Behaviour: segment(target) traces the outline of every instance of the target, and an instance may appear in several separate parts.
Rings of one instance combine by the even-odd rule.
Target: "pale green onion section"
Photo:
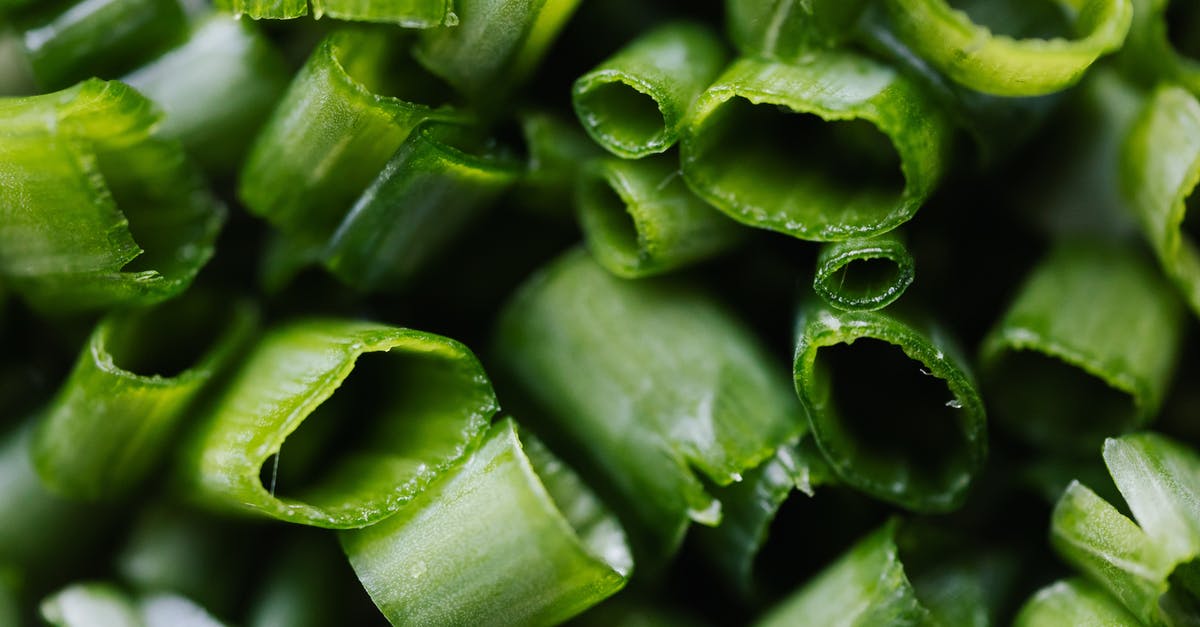
[[[387,163],[378,177],[356,202],[326,245],[324,251],[324,264],[342,281],[361,290],[397,288],[415,276],[475,218],[497,200],[521,175],[521,163],[478,137],[478,131],[451,125],[428,125],[413,132]]]
[[[222,627],[223,624],[198,605],[181,596],[164,593],[141,595],[131,595],[109,582],[85,582],[70,585],[43,600],[39,608],[43,620],[55,627]]]
[[[813,290],[826,302],[837,309],[873,311],[884,308],[896,301],[914,281],[915,263],[907,248],[902,234],[895,230],[873,238],[848,240],[823,244],[819,254],[813,281]]]
[[[625,523],[644,568],[675,552],[691,520],[714,526],[721,520],[721,504],[705,488],[698,474],[719,485],[729,485],[806,431],[805,417],[771,359],[750,331],[706,294],[688,286],[659,279],[629,281],[616,278],[579,249],[562,256],[528,281],[501,313],[495,354],[519,388],[546,412],[538,417],[537,429],[556,444],[606,497]]]
[[[1034,96],[1056,92],[1075,84],[1098,58],[1121,47],[1129,30],[1134,8],[1129,0],[1057,0],[1056,4],[1071,17],[1073,38],[1017,39],[1001,34],[993,34],[987,27],[975,24],[965,12],[955,8],[946,0],[887,0],[887,5],[899,36],[921,56],[955,81],[980,92],[1002,96]]]
[[[728,250],[743,240],[744,228],[726,217],[693,194],[680,176],[677,161],[669,156],[656,156],[634,161],[626,161],[609,158],[595,162],[585,169],[579,184],[576,202],[580,221],[589,249],[598,262],[611,272],[625,278],[640,278],[664,273],[702,261]]]
[[[783,60],[794,60],[807,51],[816,48],[831,48],[846,42],[853,34],[853,28],[865,4],[864,0],[725,0],[726,25],[730,38],[741,54]]]
[[[1081,577],[1058,581],[1037,591],[1022,607],[1014,621],[1014,627],[1058,627],[1066,625],[1092,625],[1110,627],[1136,627],[1142,624],[1122,606],[1102,589]]]
[[[150,135],[160,118],[151,102],[121,83],[90,80],[64,91],[26,98],[0,99],[0,177],[7,181],[0,191],[0,274],[38,310],[73,311],[121,305],[146,305],[177,295],[185,289],[213,253],[213,245],[225,217],[225,208],[210,192],[179,144]]]
[[[392,514],[476,446],[497,406],[493,390],[477,359],[464,345],[441,336],[374,323],[312,318],[273,329],[259,342],[185,445],[177,475],[184,491],[194,500],[214,508],[268,516],[295,523],[332,528],[353,528],[372,524]],[[356,434],[338,459],[322,459],[321,443],[330,437],[323,430]],[[371,356],[371,368],[354,393],[335,395],[337,389],[355,383],[356,362]],[[320,412],[306,437],[285,448],[285,442],[310,416]],[[287,472],[298,463],[305,471]]]
[[[577,7],[581,0],[458,0],[453,4],[457,23],[450,22],[444,27],[422,31],[414,55],[426,68],[472,100],[493,108],[498,101],[504,98],[535,69],[548,48]]]
[[[312,15],[316,20],[326,16],[341,20],[383,23],[409,28],[428,28],[454,24],[453,0],[311,0]],[[216,0],[216,6],[239,16],[245,15],[255,19],[289,19],[305,16],[308,12],[309,0]]]
[[[231,12],[237,17],[246,16],[256,19],[289,19],[303,16],[308,13],[308,0],[215,0],[215,6],[220,9]]]
[[[572,100],[576,114],[585,129],[597,143],[618,157],[633,159],[665,151],[677,141],[691,103],[721,72],[728,60],[725,45],[718,36],[706,27],[695,23],[677,22],[659,27],[639,37],[578,79],[572,88]]]
[[[385,32],[344,30],[333,33],[321,42],[302,68],[258,137],[241,173],[239,196],[250,211],[292,236],[324,243],[355,201],[369,185],[415,127],[428,119],[452,119],[458,115],[445,108],[437,109],[377,93],[385,84],[388,73],[398,71],[391,59],[392,43]]]
[[[887,312],[845,312],[815,302],[801,308],[798,318],[794,373],[796,392],[809,413],[815,440],[835,473],[844,483],[880,499],[920,512],[941,512],[955,509],[963,502],[987,455],[986,412],[972,376],[952,339],[936,325],[912,322]]]
[[[997,418],[1017,433],[1043,448],[1093,453],[1105,439],[1144,425],[1155,417],[1172,380],[1183,331],[1183,307],[1176,293],[1140,251],[1123,244],[1084,240],[1060,242],[1029,274],[1006,313],[985,339],[981,352],[981,366],[992,391],[988,398]]]
[[[159,129],[160,136],[179,139],[193,157],[211,171],[231,174],[239,167],[254,136],[265,121],[286,88],[290,75],[281,54],[270,44],[256,25],[246,20],[235,20],[224,14],[213,14],[194,25],[186,42],[121,79],[160,105],[166,115]]]
[[[1111,594],[1144,624],[1181,624],[1195,619],[1195,606],[1200,599],[1195,560],[1200,556],[1200,458],[1195,451],[1155,433],[1141,433],[1105,441],[1104,459],[1119,491],[1126,501],[1136,523],[1077,481],[1070,485],[1055,508],[1051,528],[1051,541],[1060,555]]]
[[[343,547],[363,585],[381,611],[394,624],[555,625],[571,617],[622,589],[632,568],[632,557],[620,524],[572,471],[528,435],[519,438],[512,419],[497,422],[478,450],[462,464],[447,472],[409,505],[381,523],[341,534]]]
[[[1187,230],[1186,221],[1195,220],[1197,216],[1188,217],[1190,200],[1200,178],[1200,102],[1180,87],[1165,86],[1156,90],[1147,102],[1129,134],[1123,153],[1121,181],[1145,236],[1164,270],[1176,283],[1193,311],[1200,317],[1200,256],[1195,229]]]
[[[252,334],[258,316],[247,303],[218,303],[214,297],[202,293],[147,309],[123,310],[109,315],[98,324],[78,358],[73,371],[39,420],[33,443],[33,459],[41,479],[51,490],[75,499],[94,500],[119,496],[137,487],[167,451],[168,444],[199,392],[226,367]]]
[[[893,520],[859,542],[835,562],[773,609],[755,625],[759,627],[836,626],[911,625],[937,624],[928,609],[922,605],[905,572],[896,543],[897,521]]]
[[[942,113],[918,86],[888,66],[852,52],[812,51],[792,65],[747,57],[737,60],[695,101],[682,141],[681,159],[684,178],[698,195],[739,222],[811,240],[830,241],[872,236],[893,229],[911,218],[940,180],[947,165],[951,127]]]

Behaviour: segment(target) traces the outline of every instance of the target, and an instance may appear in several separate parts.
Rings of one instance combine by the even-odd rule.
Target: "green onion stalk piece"
[[[845,43],[853,34],[853,28],[864,7],[864,0],[725,0],[726,23],[729,37],[742,55],[784,60],[795,60],[809,50],[835,47]]]
[[[538,431],[573,454],[572,460],[621,515],[643,568],[653,568],[678,549],[690,520],[713,526],[721,520],[721,504],[706,489],[698,474],[720,486],[740,480],[743,473],[776,456],[780,448],[797,440],[807,427],[803,414],[766,352],[748,329],[704,293],[660,278],[629,282],[612,276],[581,250],[573,250],[550,265],[525,284],[500,314],[496,355],[516,384],[540,409]]]
[[[47,90],[61,89],[90,77],[115,78],[181,41],[186,34],[187,22],[179,0],[80,0],[66,5],[62,11],[26,28],[23,33],[23,49],[36,82]]]
[[[681,160],[684,178],[698,195],[734,219],[752,226],[782,232],[802,239],[832,241],[876,235],[892,229],[909,220],[938,183],[947,165],[951,126],[923,90],[893,69],[854,52],[814,51],[792,65],[747,57],[737,60],[695,101],[682,140]]]
[[[896,541],[898,521],[892,520],[860,541],[836,561],[774,608],[757,623],[758,627],[775,627],[808,625],[819,626],[921,625],[934,623],[932,613],[920,601],[901,561]]]
[[[247,21],[239,21],[218,13],[206,17],[193,26],[186,42],[121,79],[161,106],[167,115],[159,131],[163,137],[179,139],[195,159],[210,171],[228,175],[239,167],[254,135],[270,114],[286,87],[290,74],[280,53],[270,44],[256,25]]]
[[[517,114],[528,158],[523,176],[517,183],[512,198],[520,200],[520,207],[542,215],[562,218],[573,217],[571,210],[574,203],[577,183],[585,164],[602,155],[602,151],[581,131],[575,121],[544,110],[525,110]]]
[[[575,81],[572,91],[572,100],[576,114],[584,128],[597,143],[619,158],[634,159],[665,151],[678,141],[690,105],[721,72],[728,60],[728,53],[722,40],[707,27],[692,22],[675,22],[657,28],[639,37]]]
[[[1131,520],[1084,485],[1073,481],[1059,500],[1052,517],[1051,542],[1060,555],[1115,598],[1143,624],[1190,624],[1198,619],[1197,604],[1200,599],[1200,570],[1196,570],[1200,553],[1200,458],[1194,450],[1155,433],[1140,433],[1107,440],[1102,448],[1105,464],[1133,516]]]
[[[810,418],[816,441],[839,480],[872,496],[918,512],[945,512],[961,506],[987,455],[986,413],[972,376],[953,341],[936,325],[910,322],[889,312],[841,311],[814,301],[801,308],[796,325],[798,338],[794,364],[795,389]]]
[[[1200,56],[1195,46],[1196,26],[1200,23],[1191,5],[1185,2],[1165,0],[1133,0],[1133,20],[1121,57],[1126,74],[1131,78],[1151,85],[1161,82],[1178,83],[1193,94],[1200,94]]]
[[[462,344],[438,335],[366,322],[310,318],[273,329],[259,342],[185,444],[177,478],[193,500],[212,508],[258,514],[291,522],[329,528],[353,528],[372,524],[392,514],[476,446],[497,406],[491,385],[474,355]],[[345,442],[338,459],[321,459],[322,448],[339,439]]]
[[[884,308],[896,301],[914,280],[915,263],[905,244],[901,232],[893,231],[870,239],[854,239],[823,244],[819,253],[813,281],[814,291],[830,305],[839,309],[872,311]]]
[[[548,48],[579,4],[580,0],[456,0],[454,4],[456,20],[443,27],[421,31],[414,55],[422,65],[476,103],[497,103],[505,99],[537,66]]]
[[[624,586],[634,564],[620,524],[572,471],[527,434],[519,438],[514,421],[505,418],[491,429],[481,446],[464,463],[444,474],[406,507],[377,525],[340,533],[344,551],[372,599],[392,624],[556,625],[617,592]]]
[[[1177,285],[1194,312],[1200,316],[1200,250],[1197,242],[1200,232],[1194,225],[1200,218],[1200,210],[1190,210],[1193,193],[1200,178],[1200,102],[1181,88],[1166,86],[1155,91],[1136,120],[1124,147],[1122,163],[1122,183],[1144,234],[1165,272]]]
[[[453,11],[454,0],[216,0],[216,6],[239,17],[245,15],[255,19],[290,19],[307,15],[311,3],[313,17],[317,19],[327,16],[341,20],[371,22],[392,24],[408,28],[431,28],[456,23],[457,18]]]
[[[342,281],[361,290],[374,290],[402,285],[420,270],[475,218],[515,182],[521,174],[521,163],[511,156],[479,139],[472,129],[446,124],[430,124],[412,132],[346,216],[324,248],[324,264]]]
[[[132,595],[111,583],[97,581],[72,584],[43,600],[40,609],[42,619],[55,627],[222,627],[222,623],[204,609],[185,597],[167,593]]]
[[[665,155],[630,161],[608,158],[594,162],[585,169],[579,184],[576,203],[589,250],[599,263],[611,272],[624,278],[640,278],[668,272],[712,257],[728,250],[743,240],[745,229],[714,209],[690,191],[679,173],[677,160]]]
[[[96,500],[120,496],[140,485],[162,457],[197,396],[231,362],[240,348],[247,343],[256,325],[257,314],[248,303],[225,304],[209,294],[201,293],[146,309],[119,310],[99,322],[84,347],[69,378],[39,420],[32,446],[33,462],[43,482],[53,491],[75,499]]]
[[[212,195],[178,143],[157,138],[152,132],[161,117],[151,102],[123,84],[92,79],[64,91],[26,98],[0,99],[0,193],[0,274],[37,309],[59,312],[155,303],[182,293],[211,256],[214,242],[226,215],[224,206]]]
[[[1060,242],[1027,278],[1009,309],[985,339],[981,353],[981,369],[994,392],[989,396],[996,418],[1033,443],[1044,448],[1086,453],[1097,449],[1106,438],[1146,425],[1156,414],[1172,378],[1183,331],[1183,307],[1173,289],[1136,250],[1120,244],[1081,240]]]
[[[1134,627],[1142,624],[1102,588],[1082,578],[1072,578],[1058,581],[1037,591],[1022,607],[1014,621],[1014,627],[1058,627],[1064,625],[1104,625],[1114,627]]]
[[[453,119],[458,115],[446,108],[435,108],[375,93],[384,85],[384,77],[397,69],[389,65],[391,48],[386,32],[341,30],[330,35],[319,44],[294,80],[253,146],[241,174],[239,195],[248,209],[292,237],[323,245],[353,204],[418,124],[430,119]]]
[[[1075,84],[1098,58],[1121,47],[1130,28],[1133,10],[1130,0],[1062,0],[1056,3],[1071,17],[1073,38],[1013,38],[1004,34],[995,34],[985,26],[974,23],[968,13],[958,8],[962,4],[939,0],[887,0],[887,7],[894,21],[897,34],[921,56],[955,81],[977,91],[1000,96],[1035,96],[1056,92]],[[987,0],[975,0],[981,11],[992,8]]]

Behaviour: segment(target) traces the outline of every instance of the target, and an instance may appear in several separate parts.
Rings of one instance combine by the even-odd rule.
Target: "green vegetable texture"
[[[0,0],[0,626],[297,627],[408,625],[799,626],[1200,625],[1200,158],[1200,9],[1174,0]]]

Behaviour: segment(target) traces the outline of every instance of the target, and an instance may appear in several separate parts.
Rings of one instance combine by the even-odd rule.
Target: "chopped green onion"
[[[1077,38],[1015,39],[1005,34],[994,34],[988,27],[974,23],[969,14],[948,0],[887,0],[887,7],[895,22],[899,36],[919,54],[955,81],[981,92],[1003,96],[1034,96],[1055,92],[1075,84],[1099,57],[1120,48],[1130,27],[1133,11],[1131,0],[1062,0],[1057,3],[1073,21],[1072,28]],[[985,1],[970,3],[987,9],[994,3]]]
[[[1179,84],[1194,94],[1200,94],[1200,61],[1196,57],[1194,42],[1195,14],[1190,12],[1191,6],[1180,0],[1133,0],[1133,18],[1126,44],[1121,56],[1130,77],[1152,85],[1159,82],[1170,82]],[[1183,9],[1177,15],[1175,8]]]
[[[48,623],[56,627],[222,627],[222,623],[210,615],[207,611],[186,598],[172,594],[160,593],[135,596],[126,593],[111,583],[101,582],[75,583],[44,599],[40,607],[42,618]]]
[[[502,151],[479,140],[475,131],[453,125],[429,125],[412,132],[349,212],[324,248],[324,264],[342,281],[360,289],[371,290],[398,286],[410,279],[472,220],[518,179],[522,165]]]
[[[623,588],[632,566],[632,559],[619,523],[573,472],[527,434],[523,445],[512,420],[506,418],[493,427],[478,450],[460,465],[448,471],[406,507],[377,525],[340,533],[345,552],[371,598],[393,624],[471,624],[554,625],[569,618]]]
[[[215,0],[216,7],[233,13],[236,18],[245,15],[255,19],[289,19],[303,16],[308,13],[308,0]]]
[[[194,500],[219,509],[259,514],[297,523],[332,528],[353,528],[372,524],[392,514],[476,446],[497,406],[492,387],[474,355],[460,343],[434,334],[365,322],[312,318],[276,328],[261,340],[186,444],[178,476]],[[353,433],[343,457],[332,460],[317,459],[322,445],[336,434],[340,426],[343,440]],[[356,411],[349,405],[355,401],[368,403]],[[349,416],[362,415],[356,425]],[[311,428],[297,432],[302,423]]]
[[[1182,306],[1175,293],[1138,251],[1119,244],[1082,240],[1061,242],[1036,267],[1019,290],[1011,306],[986,339],[981,352],[982,368],[994,391],[990,398],[997,417],[1019,434],[1042,447],[1079,452],[1094,451],[1107,438],[1144,425],[1155,416],[1172,379],[1183,328]]]
[[[452,23],[455,18],[452,0],[311,0],[313,17],[319,19],[325,16],[343,20],[387,23],[409,28],[430,28]],[[307,15],[309,0],[216,0],[216,7],[232,12],[236,16],[247,15],[254,19],[290,19]]]
[[[570,216],[575,196],[577,182],[584,164],[601,155],[600,149],[572,121],[548,111],[523,111],[517,115],[528,154],[525,174],[517,184],[513,196],[520,199],[521,207],[535,210],[545,215]]]
[[[574,109],[584,128],[597,143],[618,157],[633,159],[665,151],[677,141],[690,105],[715,79],[727,63],[728,55],[720,38],[703,25],[687,22],[676,22],[655,29],[632,42],[575,81],[572,92]]]
[[[89,80],[61,92],[25,98],[0,99],[0,177],[7,181],[0,189],[0,274],[38,310],[70,311],[124,305],[152,304],[183,292],[213,252],[213,243],[225,218],[224,206],[210,193],[178,144],[156,138],[150,132],[160,119],[151,102],[121,83]]]
[[[1058,581],[1037,591],[1021,609],[1014,621],[1014,627],[1057,627],[1065,625],[1103,625],[1113,627],[1132,627],[1142,624],[1101,588],[1082,578],[1073,578]]]
[[[823,244],[818,257],[813,282],[814,291],[829,304],[839,309],[874,311],[888,306],[901,296],[914,279],[915,263],[899,232],[893,231],[873,238],[848,240]]]
[[[206,294],[198,298],[189,297],[147,309],[124,310],[113,313],[100,322],[85,345],[70,376],[40,420],[32,443],[34,464],[43,482],[54,491],[73,498],[91,500],[115,497],[130,491],[153,470],[197,395],[226,367],[253,332],[257,317],[250,305],[220,302]]]
[[[909,220],[938,183],[947,165],[950,127],[937,107],[916,85],[891,68],[852,52],[812,51],[794,65],[749,58],[737,59],[695,103],[682,139],[683,176],[696,193],[734,219],[752,226],[779,231],[799,238],[826,241],[872,236],[892,229]]]
[[[985,410],[967,366],[949,337],[935,325],[917,325],[885,312],[845,312],[815,303],[803,307],[796,322],[798,338],[794,367],[796,392],[809,414],[815,439],[837,476],[845,483],[873,496],[919,512],[943,512],[960,506],[986,457],[987,444]]]
[[[536,422],[539,432],[562,439],[582,472],[598,477],[592,484],[613,494],[614,509],[622,516],[643,568],[653,568],[678,548],[690,520],[713,526],[721,519],[721,504],[706,489],[697,474],[718,485],[729,485],[807,430],[802,411],[755,337],[706,293],[659,279],[627,281],[612,276],[579,249],[563,256],[528,281],[501,313],[496,354],[516,382],[547,414]]]
[[[60,12],[41,22],[28,26],[23,35],[24,50],[36,81],[45,89],[60,89],[91,77],[114,78],[134,68],[142,61],[176,44],[186,33],[186,19],[178,0],[78,0],[70,3]]]
[[[667,156],[656,156],[635,161],[627,161],[608,158],[595,162],[585,169],[579,184],[577,199],[579,221],[593,256],[609,271],[624,278],[638,278],[660,274],[701,261],[725,251],[742,241],[743,229],[694,195],[680,176],[676,160]]]
[[[865,3],[864,0],[810,0],[804,3],[793,0],[725,0],[726,22],[730,38],[740,53],[747,56],[758,56],[787,61],[796,59],[809,50],[816,48],[833,48],[848,39]]]
[[[1197,246],[1195,229],[1189,229],[1189,206],[1200,175],[1200,102],[1180,87],[1164,86],[1155,91],[1144,107],[1128,137],[1123,153],[1122,176],[1124,188],[1145,235],[1165,271],[1176,283],[1194,312],[1200,316],[1200,251]]]

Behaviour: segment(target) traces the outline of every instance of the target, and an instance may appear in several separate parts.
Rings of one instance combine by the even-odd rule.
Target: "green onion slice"
[[[819,253],[813,281],[813,290],[826,302],[837,309],[874,311],[886,307],[897,300],[914,280],[915,263],[899,232],[893,231],[873,238],[848,240],[823,244]]]
[[[1164,86],[1155,91],[1147,102],[1129,134],[1123,151],[1122,178],[1124,188],[1145,235],[1165,271],[1176,283],[1194,312],[1200,316],[1200,251],[1197,247],[1200,230],[1193,225],[1200,222],[1200,210],[1192,210],[1193,193],[1200,178],[1200,102],[1180,87]]]
[[[371,290],[401,285],[413,276],[476,216],[490,205],[520,177],[521,163],[502,150],[488,144],[472,129],[446,124],[431,124],[412,132],[349,212],[325,247],[324,263],[341,281],[360,289]]]
[[[657,28],[639,37],[577,80],[573,85],[572,100],[575,111],[584,128],[597,143],[618,157],[633,159],[665,151],[677,141],[689,107],[696,97],[708,87],[726,65],[728,57],[724,44],[716,34],[702,25],[688,22],[674,22]]]
[[[452,25],[457,18],[453,12],[453,0],[311,0],[313,18],[319,19],[326,16],[342,20],[371,22],[393,24],[408,28],[431,28],[444,25]],[[308,14],[310,0],[216,0],[216,7],[231,12],[238,17],[246,15],[254,19],[292,19]]]
[[[227,366],[252,333],[258,316],[249,304],[220,302],[208,293],[196,297],[190,296],[147,309],[120,310],[106,317],[96,327],[80,355],[71,374],[40,419],[32,445],[34,463],[43,482],[54,491],[70,498],[89,500],[117,497],[136,487],[160,459],[196,396]]]
[[[1133,20],[1122,55],[1130,77],[1152,83],[1164,80],[1179,84],[1194,94],[1200,94],[1200,60],[1197,49],[1194,44],[1196,16],[1190,4],[1179,0],[1133,0]]]
[[[1155,416],[1172,379],[1183,330],[1183,307],[1169,284],[1133,249],[1119,244],[1083,240],[1060,242],[1028,277],[1011,306],[985,340],[981,353],[982,370],[994,391],[990,398],[998,419],[1041,447],[1079,452],[1094,451],[1107,438],[1144,425]]]
[[[1115,627],[1134,627],[1142,624],[1103,589],[1083,578],[1072,578],[1058,581],[1037,591],[1022,607],[1014,621],[1014,627],[1057,627],[1063,625],[1105,625]]]
[[[683,177],[697,194],[739,222],[805,239],[827,241],[870,236],[891,230],[911,218],[939,181],[947,165],[950,128],[942,113],[916,85],[888,66],[851,52],[813,51],[792,65],[745,57],[736,61],[695,102],[682,141]]]
[[[620,525],[574,473],[528,434],[519,437],[513,420],[505,419],[492,428],[479,449],[460,465],[446,472],[406,507],[377,525],[340,534],[347,556],[371,598],[393,624],[467,624],[556,625],[622,589],[632,568],[631,554]]]
[[[960,506],[985,459],[987,445],[985,409],[972,377],[952,340],[935,325],[913,323],[886,312],[842,311],[814,302],[802,308],[797,321],[798,341],[794,361],[795,390],[809,414],[815,439],[836,475],[845,483],[875,497],[920,512],[944,512]]]
[[[182,293],[213,253],[213,244],[225,217],[225,207],[211,194],[178,143],[158,139],[150,133],[160,119],[151,102],[123,84],[92,79],[61,92],[25,98],[0,99],[0,177],[7,181],[0,189],[0,273],[39,310],[74,311],[119,305],[146,305]]]
[[[518,113],[518,120],[528,156],[524,174],[517,184],[512,197],[521,199],[521,208],[532,210],[546,216],[569,217],[575,198],[577,182],[585,164],[602,155],[602,151],[582,132],[574,120],[543,110],[526,110]]]
[[[727,250],[742,241],[744,229],[694,195],[680,176],[677,161],[669,156],[656,156],[634,161],[626,161],[609,158],[593,162],[581,175],[576,202],[580,221],[589,249],[598,262],[611,272],[625,278],[638,278],[660,274],[704,260]]]
[[[1059,500],[1052,517],[1051,540],[1060,555],[1110,593],[1144,624],[1178,624],[1194,620],[1200,580],[1196,561],[1200,556],[1200,456],[1193,450],[1155,433],[1139,433],[1105,441],[1103,457],[1116,485],[1132,512],[1133,521],[1079,482],[1073,482]]]
[[[130,595],[112,583],[102,582],[84,582],[70,585],[43,600],[40,607],[41,616],[47,623],[56,627],[222,627],[223,623],[212,616],[204,609],[185,597],[167,593],[155,593],[143,595]]]
[[[725,0],[726,23],[729,36],[740,53],[747,56],[756,56],[787,61],[796,59],[809,50],[823,48],[832,48],[845,42],[853,33],[853,28],[865,4],[864,0],[811,0],[798,2],[794,0]]]
[[[1073,38],[1033,38],[1015,39],[1005,34],[996,34],[986,27],[973,22],[968,12],[994,10],[989,0],[976,0],[966,3],[970,8],[962,11],[962,3],[939,0],[887,0],[887,6],[892,16],[899,36],[919,54],[956,82],[981,92],[1002,96],[1034,96],[1055,92],[1075,84],[1098,58],[1121,47],[1130,28],[1133,10],[1130,0],[1061,0],[1055,3],[1071,18]]]
[[[178,477],[195,501],[220,509],[259,514],[291,522],[329,528],[352,528],[373,524],[395,512],[476,445],[497,405],[491,386],[475,356],[462,344],[438,335],[372,323],[310,318],[273,329],[260,341],[185,445]],[[331,440],[342,440],[345,453],[336,460],[321,459],[322,448]]]
[[[501,313],[496,354],[520,388],[545,411],[538,424],[539,432],[562,441],[581,471],[598,478],[592,483],[608,493],[631,534],[641,564],[656,564],[677,549],[690,520],[713,526],[721,519],[721,504],[705,488],[697,473],[719,486],[741,480],[742,474],[773,457],[807,429],[803,414],[759,342],[742,324],[702,292],[660,279],[628,281],[613,277],[580,249],[563,256],[528,281]]]

